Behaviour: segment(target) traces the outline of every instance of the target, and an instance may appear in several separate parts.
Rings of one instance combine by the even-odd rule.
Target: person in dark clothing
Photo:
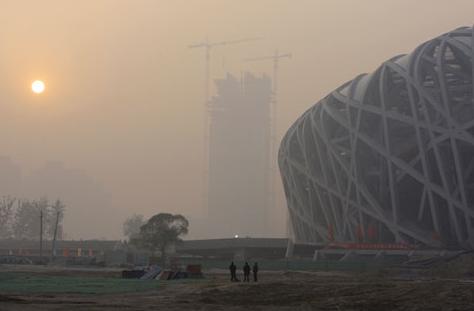
[[[258,271],[259,269],[258,264],[259,263],[255,262],[252,268],[253,275],[254,281],[255,282],[259,281],[258,280]]]
[[[232,281],[237,281],[236,272],[237,267],[235,266],[234,262],[231,262],[230,267],[229,265],[229,269],[231,274],[231,281],[234,282]]]
[[[251,269],[249,264],[247,263],[249,262],[245,262],[245,264],[243,268],[244,276],[244,282],[249,282],[249,278],[250,272]]]

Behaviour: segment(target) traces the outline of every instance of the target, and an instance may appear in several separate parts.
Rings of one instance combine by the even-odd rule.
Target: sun
[[[43,81],[39,80],[35,80],[32,84],[31,87],[32,91],[37,94],[39,94],[43,93],[45,89],[45,85]]]

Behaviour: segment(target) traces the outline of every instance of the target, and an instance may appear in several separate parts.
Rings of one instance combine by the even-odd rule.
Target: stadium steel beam
[[[474,67],[473,62],[474,46],[473,29],[465,27],[457,29],[422,44],[410,54],[395,57],[385,62],[373,73],[359,76],[335,90],[303,114],[290,128],[281,143],[279,154],[279,163],[296,242],[316,243],[327,242],[368,242],[372,239],[386,243],[398,242],[436,247],[474,248]],[[374,228],[378,228],[374,238]]]

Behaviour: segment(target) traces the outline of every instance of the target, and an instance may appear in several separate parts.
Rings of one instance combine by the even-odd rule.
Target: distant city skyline
[[[65,237],[75,239],[85,238],[90,239],[107,237],[108,230],[114,230],[113,223],[108,224],[108,220],[113,211],[110,205],[110,198],[101,185],[91,177],[84,170],[68,168],[61,161],[49,161],[37,169],[30,171],[24,169],[10,157],[0,156],[0,197],[9,196],[21,200],[37,200],[46,198],[50,201],[61,200],[66,206],[64,225]]]

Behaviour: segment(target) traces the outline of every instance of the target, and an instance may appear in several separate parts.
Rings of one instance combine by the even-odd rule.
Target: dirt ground
[[[259,283],[230,283],[226,271],[208,271],[203,280],[160,281],[158,289],[135,293],[105,294],[31,293],[12,292],[0,293],[0,310],[17,311],[26,310],[171,310],[297,310],[474,310],[474,281],[467,279],[452,279],[428,277],[404,277],[375,274],[352,274],[333,272],[261,272]],[[98,276],[116,277],[117,271],[38,269],[30,271],[36,275]]]

